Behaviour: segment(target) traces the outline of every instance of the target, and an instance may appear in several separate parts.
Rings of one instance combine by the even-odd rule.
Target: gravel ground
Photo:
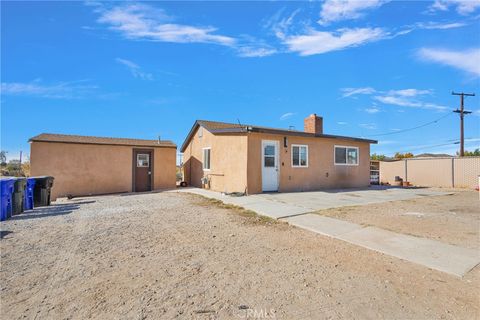
[[[480,208],[479,193],[475,191],[461,190],[449,190],[455,194],[443,196],[426,197],[405,201],[396,201],[369,205],[338,208],[318,211],[319,214],[364,225],[370,225],[400,233],[428,238],[455,245],[480,250]]]
[[[217,204],[194,195],[170,193],[154,193],[123,196],[90,197],[61,203],[19,216],[2,224],[0,281],[1,285],[1,313],[3,319],[86,319],[165,319],[236,319],[266,316],[281,319],[362,319],[366,318],[413,319],[472,319],[480,317],[479,306],[480,266],[474,269],[462,279],[284,224],[259,219],[234,208],[222,208]]]

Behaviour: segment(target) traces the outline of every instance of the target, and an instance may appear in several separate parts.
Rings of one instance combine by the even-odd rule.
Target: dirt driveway
[[[220,208],[217,204],[194,195],[171,193],[156,193],[124,196],[110,196],[79,199],[19,216],[2,224],[0,281],[1,285],[1,311],[3,319],[44,318],[153,319],[165,318],[206,319],[238,319],[265,316],[281,319],[322,319],[326,318],[479,319],[478,291],[480,287],[480,270],[478,266],[462,279],[429,269],[340,241],[314,234],[279,222],[273,223],[233,209]]]

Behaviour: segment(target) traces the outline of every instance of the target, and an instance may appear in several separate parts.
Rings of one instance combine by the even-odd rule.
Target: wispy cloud
[[[318,22],[319,24],[324,25],[335,22],[343,20],[347,20],[356,19],[365,15],[365,11],[374,9],[379,7],[385,3],[390,2],[387,0],[326,0],[322,5],[320,15],[320,19]]]
[[[388,93],[390,95],[394,95],[404,97],[414,97],[424,95],[432,95],[433,91],[429,89],[402,89],[400,90],[389,90]]]
[[[446,49],[432,48],[421,48],[418,52],[418,56],[423,60],[427,62],[433,62],[449,66],[463,71],[476,77],[480,77],[480,48],[469,49],[462,51],[455,51]]]
[[[276,48],[263,41],[259,40],[247,35],[243,35],[236,37],[217,34],[217,28],[210,26],[198,26],[173,23],[174,18],[168,15],[164,10],[145,4],[136,3],[132,4],[120,5],[109,8],[101,4],[96,5],[95,10],[100,16],[98,22],[102,24],[108,25],[110,29],[118,32],[123,35],[126,39],[178,43],[206,43],[220,45],[230,47],[240,57],[250,58],[255,57],[264,57],[272,55],[278,52]]]
[[[340,121],[336,123],[339,125],[345,125],[349,124],[346,122]]]
[[[110,29],[120,32],[126,38],[131,39],[155,41],[179,43],[210,43],[227,46],[233,46],[236,41],[233,37],[216,34],[217,28],[209,26],[196,26],[170,23],[172,17],[168,16],[164,11],[145,4],[128,4],[110,8],[96,9],[101,14],[98,22],[109,25]]]
[[[20,82],[9,83],[1,82],[1,93],[7,95],[30,96],[35,96],[44,98],[61,99],[71,99],[80,98],[84,95],[90,93],[99,87],[87,84],[87,80],[74,81],[68,82],[59,82],[48,84],[43,83],[41,80],[35,80],[28,83],[18,83]]]
[[[397,144],[398,142],[399,141],[389,140],[379,140],[378,143],[378,145],[386,145]]]
[[[382,111],[378,108],[374,106],[369,108],[364,109],[364,111],[370,114],[374,114],[379,112]]]
[[[295,113],[289,112],[286,113],[282,115],[281,114],[280,120],[283,120],[281,121],[291,118],[294,114],[295,116]]]
[[[285,7],[276,12],[274,15],[267,19],[263,23],[263,28],[272,31],[275,36],[281,39],[284,39],[287,33],[294,23],[294,18],[301,12],[301,7],[291,12],[286,16],[284,17]]]
[[[240,57],[245,58],[265,57],[270,56],[277,53],[278,51],[277,49],[263,41],[260,41],[252,37],[244,37],[244,39],[239,40],[236,46],[237,55]]]
[[[374,106],[369,108],[364,109],[365,112],[373,114],[382,111],[375,105],[375,101],[390,105],[405,107],[425,109],[430,109],[440,111],[445,111],[449,109],[448,107],[428,102],[422,101],[423,97],[433,95],[433,90],[429,89],[416,89],[412,88],[395,90],[379,90],[369,87],[363,87],[359,88],[344,88],[340,90],[343,92],[342,97],[354,97],[359,94],[368,95],[372,96]]]
[[[260,48],[245,47],[241,47],[238,51],[239,56],[248,58],[253,57],[264,57],[272,55],[278,52],[277,51],[276,49]]]
[[[415,26],[420,29],[435,30],[442,30],[458,28],[466,26],[467,24],[463,22],[449,22],[445,23],[433,22],[423,22],[415,24],[417,25]]]
[[[372,130],[373,130],[377,129],[377,125],[374,123],[363,123],[358,125],[363,128],[365,129]]]
[[[135,78],[139,78],[143,80],[153,80],[153,75],[149,73],[143,72],[141,70],[140,66],[133,62],[129,60],[120,58],[116,58],[115,61],[127,67],[128,69]]]
[[[357,28],[353,29],[343,28],[333,32],[309,30],[306,34],[289,36],[284,39],[284,44],[288,47],[289,51],[296,52],[303,56],[327,53],[328,52],[341,50],[346,48],[359,46],[386,38],[389,35],[381,28]]]
[[[363,87],[361,88],[342,88],[341,90],[343,94],[342,95],[343,98],[348,97],[350,97],[361,94],[364,95],[369,95],[374,93],[377,91],[373,88],[369,87]]]
[[[477,10],[480,6],[480,1],[476,0],[435,0],[433,4],[429,8],[430,12],[441,11],[447,11],[450,7],[454,7],[457,12],[462,15],[467,15],[472,13]]]
[[[374,99],[382,103],[390,105],[394,105],[403,107],[407,107],[425,109],[430,109],[440,111],[445,111],[449,109],[448,107],[432,103],[425,102],[414,99],[408,97],[393,95],[384,95],[382,96],[375,96]]]

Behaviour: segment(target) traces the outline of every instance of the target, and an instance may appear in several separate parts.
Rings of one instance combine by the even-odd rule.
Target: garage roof
[[[64,143],[87,144],[114,145],[130,146],[151,147],[167,147],[176,148],[176,145],[172,141],[164,140],[154,140],[134,139],[122,138],[100,137],[91,136],[69,135],[57,134],[43,133],[29,139],[29,142],[51,142]]]

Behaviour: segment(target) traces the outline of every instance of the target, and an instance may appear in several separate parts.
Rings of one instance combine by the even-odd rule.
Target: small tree
[[[385,160],[386,156],[384,155],[378,155],[375,153],[374,152],[371,156],[371,160],[376,160],[381,161]]]
[[[21,169],[23,176],[28,177],[30,176],[30,161],[26,161],[21,164]]]
[[[9,176],[24,176],[24,175],[21,164],[19,160],[14,159],[9,161],[6,166],[6,171],[7,171]]]
[[[412,153],[408,152],[403,154],[398,152],[396,154],[395,152],[394,158],[399,159],[412,158],[415,156]]]
[[[7,159],[6,156],[7,152],[2,150],[1,152],[0,150],[0,163],[2,167],[6,166],[8,164],[6,163]]]
[[[478,149],[476,149],[473,151],[466,151],[464,152],[464,156],[480,156],[480,149],[476,148]],[[458,151],[457,154],[458,156]]]

